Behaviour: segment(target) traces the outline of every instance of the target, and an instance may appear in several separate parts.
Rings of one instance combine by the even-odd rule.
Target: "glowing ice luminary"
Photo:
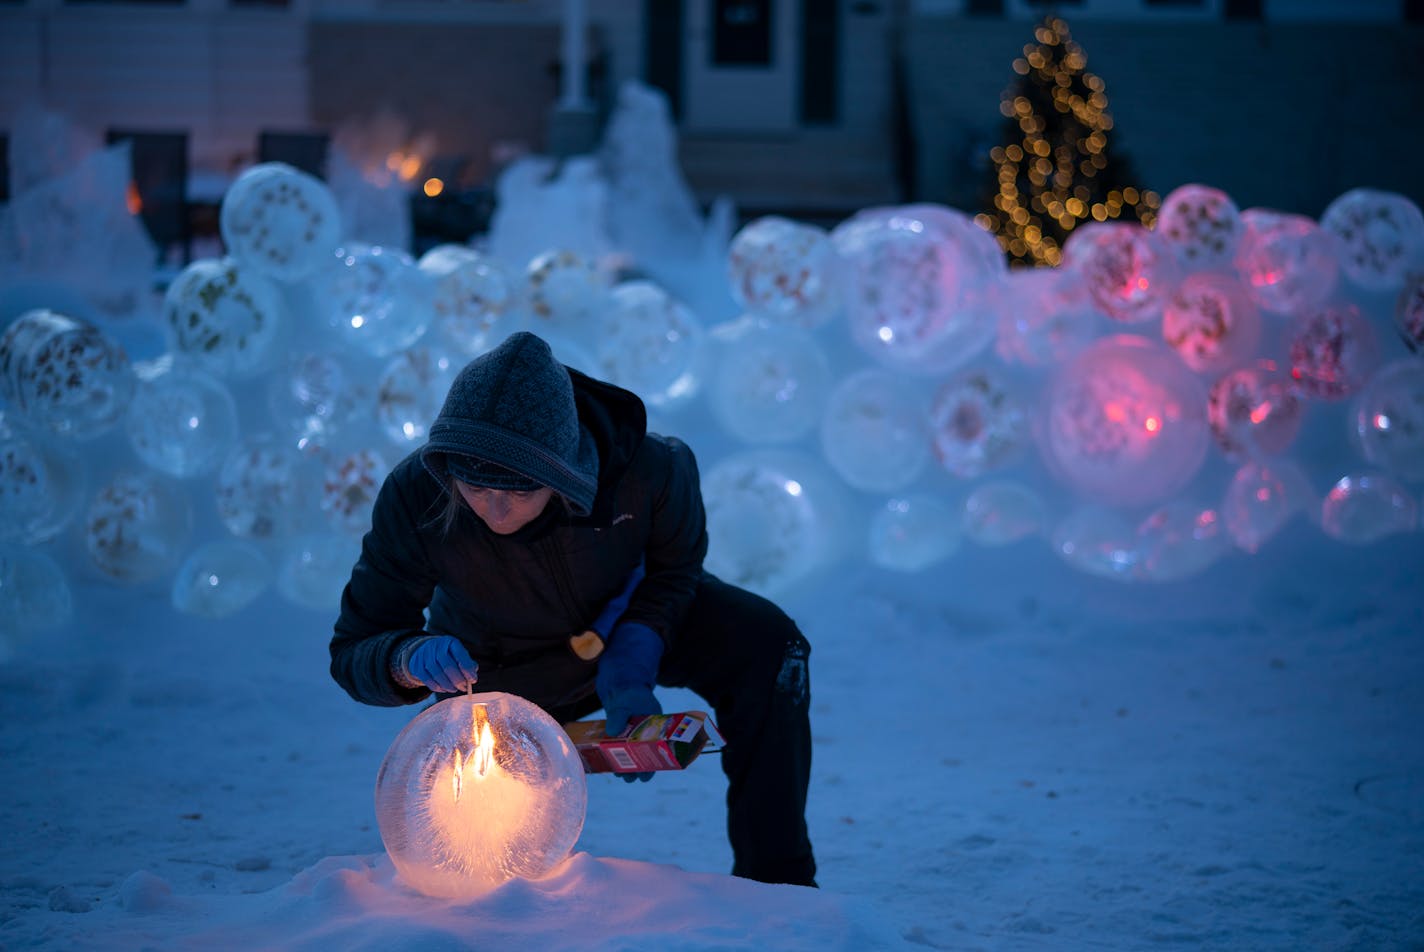
[[[470,900],[513,878],[541,878],[568,855],[582,831],[588,799],[583,768],[574,746],[557,722],[533,703],[506,693],[481,693],[453,697],[428,708],[412,720],[393,741],[381,765],[375,786],[375,806],[380,834],[400,878],[423,894],[457,900]]]

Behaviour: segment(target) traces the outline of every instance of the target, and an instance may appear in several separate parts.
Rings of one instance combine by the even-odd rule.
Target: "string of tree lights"
[[[1161,204],[1158,194],[1131,185],[1132,172],[1122,156],[1109,157],[1108,134],[1112,127],[1103,80],[1086,70],[1086,54],[1071,37],[1066,20],[1050,16],[1035,28],[1035,43],[1028,44],[1012,66],[1020,78],[1003,94],[1000,109],[1007,120],[1004,144],[990,150],[994,177],[990,188],[989,209],[976,219],[994,234],[1014,266],[1056,266],[1061,262],[1064,240],[1079,223],[1132,217],[1150,228]]]

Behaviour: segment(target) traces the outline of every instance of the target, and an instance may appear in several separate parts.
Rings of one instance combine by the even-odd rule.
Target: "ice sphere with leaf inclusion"
[[[582,831],[588,801],[582,761],[560,725],[535,704],[507,693],[481,693],[448,698],[426,709],[407,724],[391,744],[378,772],[374,804],[381,838],[402,881],[430,896],[459,900],[471,899],[512,878],[540,878],[568,856]]]
[[[219,225],[225,248],[242,264],[263,275],[283,281],[296,281],[312,275],[329,257],[341,239],[341,223],[337,203],[329,187],[320,180],[283,163],[272,162],[256,165],[243,172],[223,196]]]
[[[8,326],[0,338],[0,395],[19,415],[34,424],[75,439],[90,439],[116,426],[127,408],[136,384],[129,360],[123,349],[94,325],[50,310],[38,309],[23,313]]]

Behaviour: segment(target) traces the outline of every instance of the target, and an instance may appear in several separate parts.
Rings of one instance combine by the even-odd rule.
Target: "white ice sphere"
[[[165,364],[152,373],[144,373],[126,414],[125,427],[129,442],[140,460],[159,471],[173,476],[188,477],[211,472],[216,468],[238,439],[239,427],[236,405],[229,389],[215,377],[195,369]]]
[[[1005,279],[998,296],[999,301],[996,352],[1005,362],[1037,367],[1058,365],[1077,354],[1100,336],[1104,320],[1077,274],[1062,268],[1036,268],[1014,271]]]
[[[767,596],[811,575],[835,554],[840,513],[828,476],[815,461],[796,454],[745,451],[723,459],[707,470],[702,480],[710,545],[706,561],[707,569],[727,581]]]
[[[962,534],[961,512],[937,496],[926,494],[914,494],[889,500],[874,513],[869,526],[868,554],[873,563],[889,570],[910,573],[921,571],[945,560],[958,548]]]
[[[1154,229],[1175,253],[1180,263],[1191,268],[1206,268],[1229,264],[1233,257],[1244,228],[1239,209],[1225,192],[1201,184],[1188,184],[1175,189],[1164,198]]]
[[[1136,573],[1139,578],[1150,581],[1175,581],[1197,575],[1213,564],[1232,548],[1232,541],[1219,514],[1215,509],[1194,504],[1184,500],[1174,500],[1153,511],[1138,526],[1136,532],[1139,557]]]
[[[1350,474],[1337,480],[1321,502],[1321,528],[1331,538],[1350,544],[1367,545],[1393,534],[1413,531],[1418,525],[1418,504],[1403,486],[1385,474]]]
[[[1200,272],[1186,277],[1169,296],[1163,312],[1162,337],[1190,368],[1200,373],[1219,372],[1239,364],[1256,353],[1261,340],[1261,318],[1258,310],[1237,277],[1219,272]]]
[[[765,216],[748,223],[734,235],[728,250],[728,275],[732,297],[748,312],[809,328],[823,324],[839,310],[840,297],[837,283],[839,264],[835,249],[825,229],[775,216]]]
[[[1234,259],[1234,266],[1255,303],[1264,310],[1282,314],[1300,313],[1322,304],[1337,285],[1339,266],[1334,240],[1308,217],[1262,209],[1248,209],[1241,214],[1245,228]]]
[[[1227,530],[1236,546],[1249,553],[1255,553],[1309,504],[1309,488],[1304,476],[1296,465],[1288,460],[1274,460],[1267,463],[1252,461],[1246,463],[1237,470],[1228,486],[1220,513]]]
[[[842,379],[831,391],[820,426],[820,449],[832,468],[853,488],[873,492],[893,492],[911,484],[922,473],[930,457],[924,400],[900,376],[880,368],[865,368]]]
[[[432,248],[419,258],[418,267],[432,282],[434,325],[434,332],[458,353],[468,357],[477,356],[491,349],[512,331],[517,320],[517,285],[514,277],[500,261],[466,246],[453,244],[443,244]]]
[[[1209,437],[1206,416],[1206,393],[1202,384],[1165,345],[1126,334],[1100,340],[1058,371],[1044,392],[1040,446],[1044,459],[1063,482],[1085,496],[1111,506],[1147,505],[1166,499],[1189,482],[1204,461]]]
[[[152,472],[119,472],[101,488],[89,504],[84,520],[84,543],[92,562],[105,574],[121,582],[146,582],[159,578],[176,567],[192,532],[192,512],[188,496],[182,487]]]
[[[1391,363],[1375,374],[1356,400],[1353,416],[1355,433],[1366,459],[1400,479],[1411,482],[1424,481],[1424,359],[1406,358]]]
[[[0,541],[34,545],[55,538],[72,522],[83,502],[87,486],[83,461],[72,445],[50,435],[11,426],[0,413]]]
[[[1046,506],[1040,494],[1028,486],[1009,480],[991,480],[977,487],[966,499],[962,521],[965,537],[978,545],[994,547],[1008,545],[1039,534],[1044,530],[1046,519]]]
[[[700,387],[699,366],[705,339],[703,328],[691,310],[661,287],[647,281],[638,280],[621,283],[613,288],[597,344],[597,366],[605,379],[636,393],[652,406],[665,406],[685,403],[696,395]]]
[[[18,414],[35,425],[77,439],[90,439],[116,426],[127,408],[136,384],[126,352],[100,330],[86,322],[45,309],[25,311],[8,326],[0,338],[0,395]]]
[[[400,249],[349,242],[335,252],[334,263],[322,268],[313,280],[325,312],[326,320],[345,344],[362,353],[377,357],[388,357],[414,344],[426,331],[434,316],[433,286],[428,275],[421,271],[411,256]]]
[[[928,423],[931,445],[936,457],[947,472],[964,479],[973,478],[1009,463],[1022,451],[1030,437],[1028,416],[1023,398],[995,374],[979,370],[962,373],[944,383],[935,393],[929,407]]]
[[[1125,324],[1135,324],[1152,320],[1160,316],[1176,279],[1174,260],[1162,247],[1153,232],[1138,224],[1121,222],[1108,223],[1090,222],[1072,230],[1064,246],[1064,266],[1081,276],[1093,301],[1113,320]]]
[[[1276,362],[1262,360],[1226,373],[1213,384],[1208,395],[1208,421],[1214,436],[1225,454],[1234,458],[1249,458],[1261,455],[1278,455],[1291,446],[1300,431],[1304,406],[1289,375]]]
[[[789,326],[770,326],[744,319],[718,328],[716,334],[719,352],[708,399],[714,416],[726,431],[744,442],[762,444],[793,441],[809,433],[819,422],[832,384],[829,362],[819,342],[807,331]]]
[[[1397,299],[1394,314],[1396,328],[1410,351],[1417,353],[1424,351],[1424,268],[1408,273]]]
[[[73,617],[73,596],[70,584],[63,567],[47,553],[31,548],[0,545],[0,631],[18,641],[31,632],[63,626]],[[0,638],[0,659],[4,659],[4,643]]]
[[[229,532],[238,537],[262,540],[289,536],[297,533],[307,522],[315,495],[313,481],[308,470],[312,464],[302,456],[293,444],[281,442],[268,434],[245,439],[231,449],[218,471],[214,486],[218,516]]]
[[[163,312],[170,348],[175,355],[188,358],[204,371],[223,377],[247,378],[268,371],[276,356],[276,346],[285,316],[285,308],[280,291],[271,280],[229,258],[204,259],[191,263],[171,282],[164,298]]]
[[[1341,267],[1349,278],[1363,288],[1374,290],[1392,290],[1401,288],[1410,269],[1424,265],[1424,212],[1404,195],[1357,187],[1339,196],[1326,208],[1320,219],[1321,228],[1337,237],[1341,248]]]
[[[551,249],[536,256],[529,262],[526,273],[528,308],[534,320],[533,329],[542,336],[545,328],[582,341],[589,340],[595,332],[598,319],[606,307],[610,284],[608,276],[591,257],[571,250]]]
[[[266,556],[252,544],[232,539],[218,539],[203,543],[184,560],[175,574],[170,595],[172,606],[181,613],[212,619],[224,618],[241,610],[262,594],[271,583],[274,571]]]
[[[1131,581],[1136,577],[1141,559],[1140,543],[1134,527],[1121,512],[1085,504],[1074,509],[1055,526],[1051,534],[1052,549],[1069,565],[1088,574],[1120,581]]]
[[[256,165],[242,173],[225,194],[221,205],[219,227],[225,247],[234,258],[260,274],[282,281],[297,281],[307,277],[325,263],[341,239],[342,229],[336,200],[324,182],[290,166],[276,162]]]
[[[586,782],[580,757],[562,727],[538,706],[515,695],[494,692],[454,696],[428,707],[409,722],[392,742],[381,764],[375,785],[375,807],[380,836],[401,880],[421,893],[444,899],[468,901],[511,879],[542,877],[568,856],[583,829],[587,804]]]
[[[352,569],[360,554],[361,540],[349,534],[324,531],[300,534],[283,541],[279,547],[276,587],[281,596],[295,605],[321,612],[328,612],[339,606],[343,591],[350,578]]]
[[[425,441],[429,427],[442,406],[449,387],[460,368],[445,353],[425,347],[414,347],[399,353],[388,362],[379,377],[376,396],[376,418],[385,434],[398,446],[412,449]]]
[[[268,402],[272,418],[279,427],[293,436],[295,444],[305,449],[326,445],[356,419],[372,411],[374,392],[368,380],[340,353],[304,353],[293,357],[284,369],[273,374],[269,381]]]
[[[390,468],[381,454],[374,450],[364,449],[336,457],[326,465],[320,501],[320,506],[332,527],[343,533],[358,534],[370,529],[370,515],[377,494]]]
[[[1360,391],[1376,370],[1380,361],[1379,345],[1372,326],[1353,303],[1338,303],[1312,309],[1296,317],[1290,329],[1288,351],[1291,376],[1299,392],[1307,396],[1327,401],[1340,399]]]

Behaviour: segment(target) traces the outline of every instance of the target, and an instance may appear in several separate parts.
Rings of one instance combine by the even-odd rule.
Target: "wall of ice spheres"
[[[655,280],[550,240],[522,271],[469,246],[442,245],[415,260],[403,251],[343,241],[337,206],[325,184],[283,165],[260,165],[241,175],[221,204],[221,231],[230,257],[193,262],[167,288],[160,344],[144,355],[120,345],[121,326],[50,306],[19,315],[0,338],[0,541],[5,545],[0,600],[11,629],[63,618],[75,578],[167,586],[178,611],[215,618],[238,610],[271,588],[295,604],[334,612],[384,473],[420,443],[457,368],[519,327],[545,334],[563,361],[637,391],[649,404],[654,428],[683,436],[700,456],[711,538],[708,566],[728,579],[774,595],[848,558],[907,573],[948,566],[968,548],[1042,540],[1079,571],[1143,582],[1184,578],[1223,558],[1261,552],[1291,519],[1307,518],[1345,545],[1417,530],[1424,457],[1424,215],[1405,197],[1361,189],[1343,195],[1319,218],[1235,206],[1227,194],[1195,184],[1169,194],[1154,232],[1130,224],[1091,224],[1073,233],[1061,269],[1009,272],[992,239],[961,211],[929,204],[864,210],[830,231],[777,217],[754,220],[735,234],[717,269],[741,317],[708,321]]]

